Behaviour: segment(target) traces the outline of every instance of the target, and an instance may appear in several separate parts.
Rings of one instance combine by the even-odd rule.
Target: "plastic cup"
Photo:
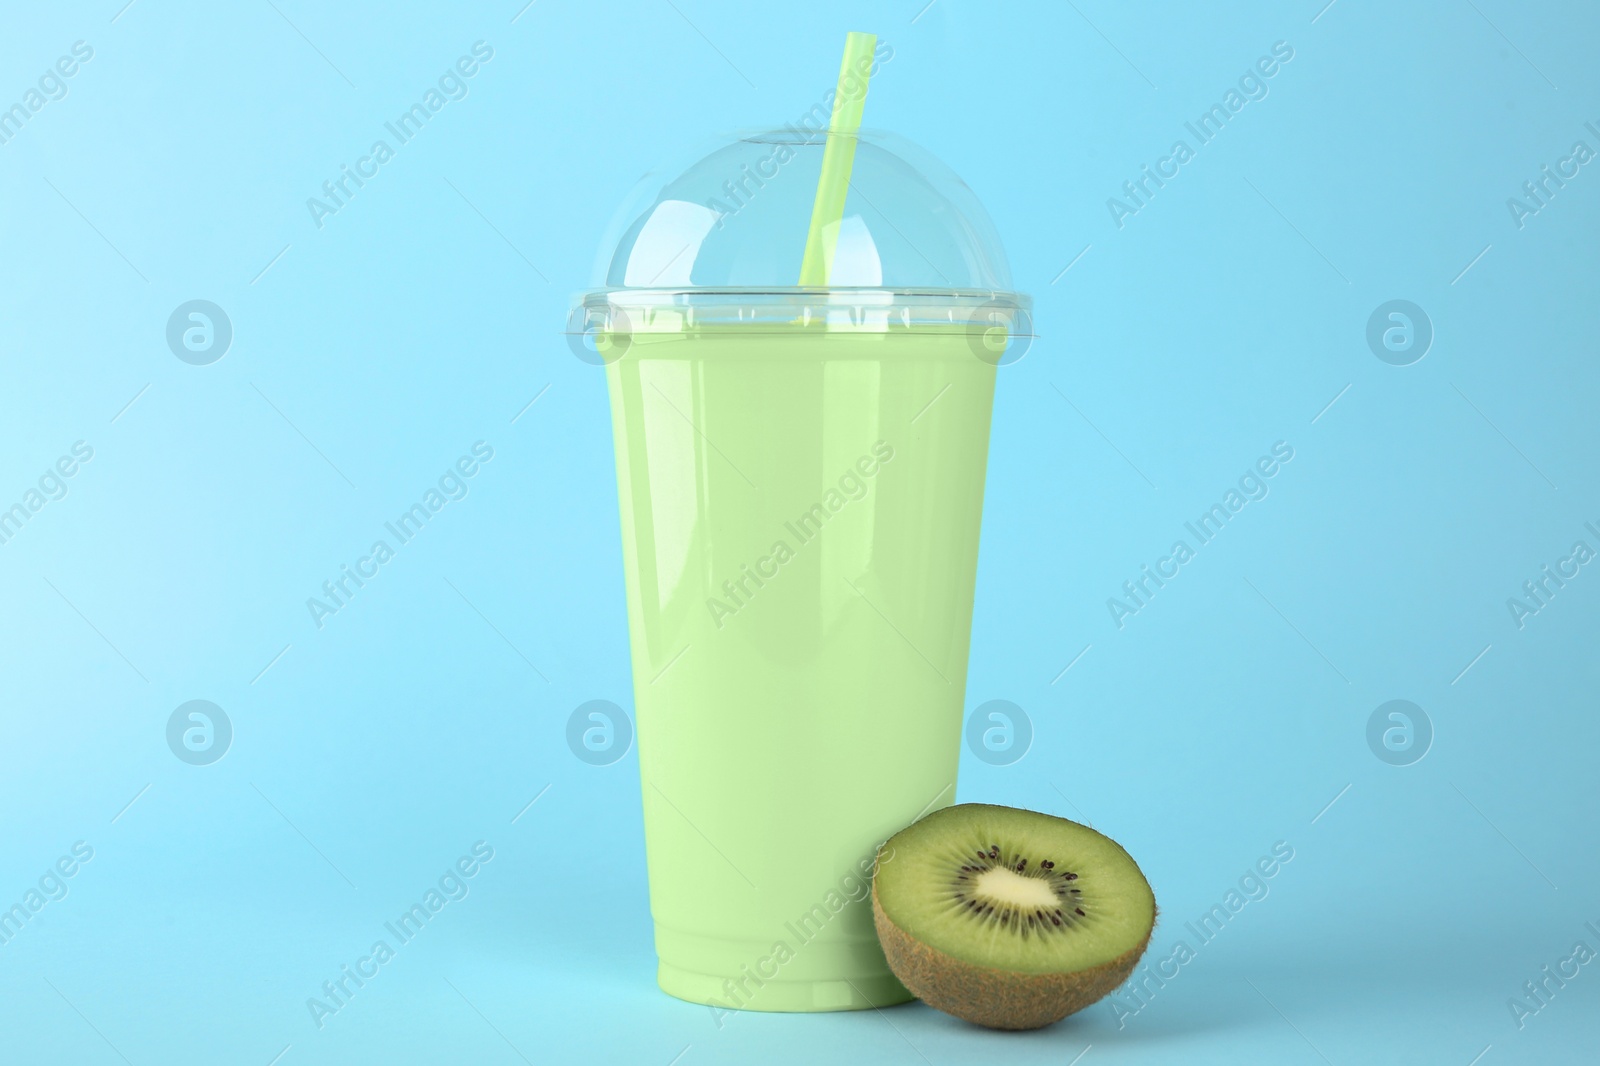
[[[862,133],[828,288],[773,284],[798,263],[824,139],[801,130],[744,137],[649,192],[621,218],[619,243],[604,262],[604,285],[580,299],[572,320],[580,354],[605,366],[614,435],[649,880],[661,988],[678,997],[724,1009],[811,1011],[881,1006],[911,998],[889,972],[876,939],[868,896],[877,844],[924,813],[954,801],[991,412],[998,367],[1019,355],[1028,335],[1027,299],[1012,292],[993,229],[965,185],[908,146]],[[781,153],[791,155],[730,213],[723,182]]]

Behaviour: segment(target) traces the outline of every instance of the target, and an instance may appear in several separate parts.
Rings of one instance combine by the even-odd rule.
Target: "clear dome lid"
[[[618,213],[597,264],[593,288],[577,298],[568,331],[595,362],[592,340],[599,334],[690,330],[702,325],[737,323],[745,328],[790,328],[797,322],[834,329],[940,328],[986,331],[1002,347],[994,362],[1018,359],[1032,334],[1029,299],[1013,290],[1007,258],[993,224],[970,188],[932,155],[896,135],[870,129],[852,133],[791,127],[744,135],[715,149],[678,174],[647,174]],[[825,286],[799,284],[828,137],[849,139],[854,150],[841,220],[826,228],[833,255]]]

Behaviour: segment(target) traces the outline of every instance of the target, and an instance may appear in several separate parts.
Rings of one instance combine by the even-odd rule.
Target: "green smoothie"
[[[875,846],[920,815],[954,801],[995,366],[975,356],[971,329],[945,325],[857,330],[731,324],[677,332],[635,332],[607,369],[616,452],[650,889],[661,988],[680,998],[728,1009],[803,1011],[859,1008],[911,999],[890,973],[875,937],[869,895]]]

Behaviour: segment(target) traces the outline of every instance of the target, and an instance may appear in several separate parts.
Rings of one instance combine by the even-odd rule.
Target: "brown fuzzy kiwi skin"
[[[1100,966],[1072,973],[1031,974],[994,969],[962,961],[918,941],[893,923],[881,906],[875,880],[872,895],[875,927],[891,971],[912,993],[931,1006],[971,1023],[1000,1030],[1029,1030],[1049,1025],[1102,999],[1127,979],[1148,947],[1150,934],[1126,953]]]

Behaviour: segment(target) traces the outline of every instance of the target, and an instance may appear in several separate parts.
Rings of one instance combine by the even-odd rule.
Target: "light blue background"
[[[1473,1063],[1591,1061],[1600,1031],[1600,968],[1587,966],[1519,1031],[1506,1002],[1600,923],[1596,697],[1600,575],[1587,567],[1519,630],[1505,601],[1599,522],[1595,269],[1600,165],[1590,164],[1519,230],[1505,201],[1600,123],[1599,18],[1588,5],[1471,2],[1180,5],[908,3],[771,5],[702,0],[353,6],[107,2],[10,6],[0,36],[0,104],[13,102],[80,39],[95,55],[0,151],[0,502],[9,507],[78,439],[95,455],[0,551],[1,905],[10,906],[80,839],[95,855],[0,953],[0,1059],[13,1063],[732,1062]],[[896,52],[873,83],[868,120],[923,144],[965,177],[992,213],[1043,336],[998,388],[967,706],[1009,698],[1032,718],[1032,750],[1008,766],[964,756],[959,796],[1081,816],[1121,840],[1146,868],[1163,908],[1155,958],[1280,840],[1294,860],[1122,1028],[1105,1005],[1033,1035],[988,1034],[918,1005],[855,1015],[713,1017],[655,990],[634,752],[603,768],[575,759],[563,739],[568,714],[590,698],[631,705],[610,430],[602,374],[573,357],[559,333],[613,208],[644,169],[720,131],[792,120],[831,84],[846,30],[875,30]],[[495,453],[455,501],[319,631],[304,603],[480,439]],[[321,1031],[305,1003],[480,839],[495,859]],[[1121,630],[1105,603],[1280,439],[1295,459]],[[304,204],[479,39],[495,57],[321,230]],[[1295,57],[1144,209],[1118,229],[1105,203],[1281,39]],[[1391,298],[1417,302],[1437,333],[1420,363],[1392,367],[1366,347],[1367,316]],[[166,747],[167,717],[191,698],[219,703],[236,729],[225,759],[190,767]],[[191,298],[223,306],[236,334],[219,363],[189,366],[165,346],[167,316]],[[1415,701],[1436,731],[1425,759],[1392,767],[1367,748],[1367,718],[1391,698]]]

